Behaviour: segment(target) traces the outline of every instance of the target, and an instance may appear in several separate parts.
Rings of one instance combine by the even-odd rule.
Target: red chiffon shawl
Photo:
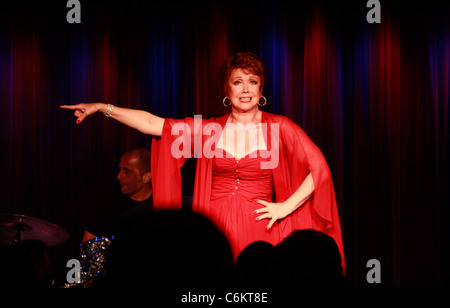
[[[314,182],[315,190],[313,196],[297,210],[287,217],[277,222],[280,226],[283,238],[288,236],[296,229],[313,229],[329,235],[335,240],[341,254],[343,270],[345,270],[344,254],[340,223],[331,173],[327,163],[322,153],[301,128],[285,116],[278,115],[262,112],[262,122],[267,124],[266,144],[269,151],[274,141],[278,145],[279,157],[277,164],[272,169],[276,202],[282,202],[289,198],[298,188],[310,172]],[[213,137],[221,137],[202,133],[205,125],[209,123],[218,123],[223,129],[226,125],[229,114],[224,116],[216,119],[201,120],[201,126],[192,118],[186,118],[181,120],[165,119],[162,136],[152,140],[151,162],[154,209],[180,209],[182,196],[180,167],[184,164],[186,157],[174,158],[171,151],[172,145],[175,139],[179,139],[180,135],[172,135],[172,127],[177,123],[185,123],[189,127],[189,131],[180,138],[191,145],[190,155],[198,159],[194,186],[193,203],[193,210],[209,217],[212,176],[212,160],[193,146],[195,140],[202,140],[202,146]],[[272,128],[278,126],[278,133]]]

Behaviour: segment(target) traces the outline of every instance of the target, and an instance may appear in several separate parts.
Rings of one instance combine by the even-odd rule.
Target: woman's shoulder
[[[288,128],[295,129],[301,129],[297,124],[288,117],[283,115],[276,114],[265,112],[263,110],[263,122],[269,123],[278,123],[282,129],[290,129]]]

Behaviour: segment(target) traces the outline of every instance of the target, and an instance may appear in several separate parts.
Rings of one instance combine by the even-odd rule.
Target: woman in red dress
[[[259,58],[251,53],[238,53],[225,61],[220,70],[226,96],[222,103],[232,109],[225,116],[213,119],[189,118],[178,120],[161,118],[145,111],[122,108],[102,103],[82,104],[60,107],[75,110],[78,125],[88,116],[96,112],[102,112],[107,116],[147,134],[156,136],[152,144],[152,180],[155,208],[178,208],[181,203],[181,183],[180,168],[187,157],[197,157],[197,162],[192,209],[208,217],[224,232],[228,239],[235,257],[249,244],[255,241],[264,241],[276,245],[297,229],[314,229],[330,235],[336,242],[341,254],[343,269],[345,264],[339,218],[330,170],[321,152],[301,128],[286,117],[261,111],[258,107],[266,104],[266,99],[262,94],[266,76],[266,70]]]

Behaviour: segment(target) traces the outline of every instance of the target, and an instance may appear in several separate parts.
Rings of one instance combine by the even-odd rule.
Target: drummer
[[[92,212],[89,216],[82,240],[82,244],[97,237],[111,237],[116,224],[123,219],[137,217],[142,214],[150,213],[153,209],[150,162],[151,156],[150,151],[143,149],[133,149],[123,154],[120,159],[119,166],[119,172],[116,179],[119,181],[121,194],[114,194],[100,197],[92,207]]]

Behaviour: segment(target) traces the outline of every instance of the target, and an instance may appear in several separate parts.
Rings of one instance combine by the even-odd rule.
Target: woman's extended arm
[[[122,123],[143,133],[161,137],[165,119],[152,114],[146,111],[118,107],[102,103],[81,103],[83,104],[71,105],[63,105],[59,108],[75,110],[75,115],[77,118],[77,124],[79,124],[88,116],[98,112],[106,113],[107,111],[110,112],[110,117]],[[109,105],[111,108],[107,110]]]

